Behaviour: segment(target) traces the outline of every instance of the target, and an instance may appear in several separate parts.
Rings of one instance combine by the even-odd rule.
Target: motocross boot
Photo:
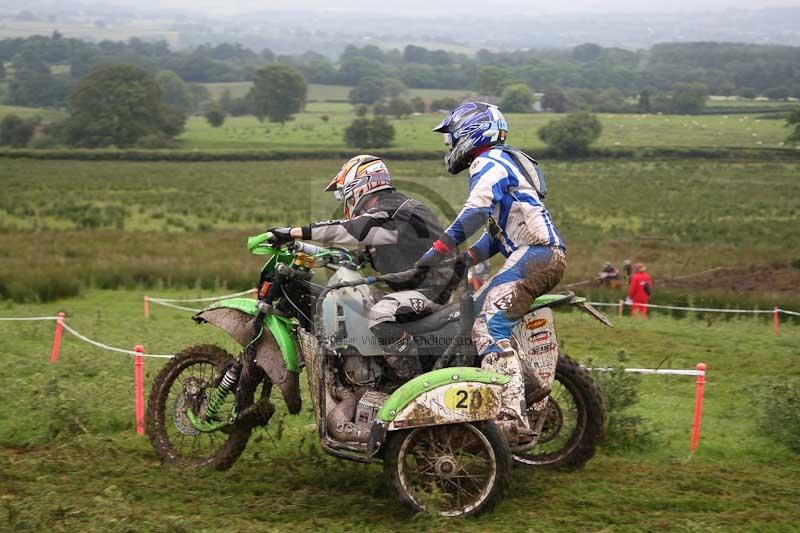
[[[499,341],[498,345],[502,351],[486,354],[481,363],[481,367],[507,376],[511,379],[505,387],[501,396],[503,405],[501,415],[514,421],[520,434],[526,434],[530,432],[530,427],[526,407],[526,392],[525,381],[521,362],[516,352],[509,341]]]

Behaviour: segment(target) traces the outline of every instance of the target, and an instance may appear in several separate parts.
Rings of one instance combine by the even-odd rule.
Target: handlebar
[[[285,257],[288,260],[291,255],[299,253],[327,260],[326,262],[352,261],[353,257],[344,250],[336,249],[331,249],[316,245],[300,241],[292,241],[284,247],[277,244],[273,233],[266,232],[261,234],[249,237],[247,243],[248,249],[252,254],[259,255],[276,255]]]

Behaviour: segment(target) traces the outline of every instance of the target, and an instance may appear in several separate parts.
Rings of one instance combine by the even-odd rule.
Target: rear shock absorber
[[[223,377],[218,387],[212,393],[205,408],[205,420],[211,420],[215,418],[219,410],[223,405],[228,394],[236,385],[238,381],[241,367],[238,363],[230,366]]]

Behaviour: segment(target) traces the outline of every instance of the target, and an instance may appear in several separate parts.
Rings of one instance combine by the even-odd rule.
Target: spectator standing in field
[[[646,265],[637,262],[634,266],[634,273],[630,279],[628,289],[628,296],[632,302],[631,315],[633,316],[640,312],[643,318],[647,318],[647,305],[653,289],[653,282],[651,276],[647,273]]]

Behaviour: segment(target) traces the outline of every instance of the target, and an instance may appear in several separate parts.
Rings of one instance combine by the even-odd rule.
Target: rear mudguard
[[[259,367],[263,369],[272,383],[280,388],[290,414],[296,414],[300,411],[301,405],[299,382],[299,369],[296,346],[293,334],[294,323],[290,319],[275,315],[267,315],[263,321],[267,328],[256,346],[256,361]],[[250,298],[234,298],[216,302],[192,317],[197,323],[209,323],[229,333],[233,339],[244,347],[252,338],[254,316],[258,314],[257,301]]]
[[[540,308],[547,307],[553,307],[564,304],[574,305],[608,327],[614,327],[609,319],[587,302],[586,298],[576,296],[570,292],[563,292],[565,293],[549,294],[542,295],[536,298],[531,307],[531,312]]]
[[[467,367],[449,367],[425,373],[407,382],[390,395],[380,408],[371,429],[368,449],[369,455],[374,455],[385,441],[387,431],[426,426],[478,421],[496,418],[502,407],[501,393],[504,387],[511,379],[507,376],[479,368]]]

